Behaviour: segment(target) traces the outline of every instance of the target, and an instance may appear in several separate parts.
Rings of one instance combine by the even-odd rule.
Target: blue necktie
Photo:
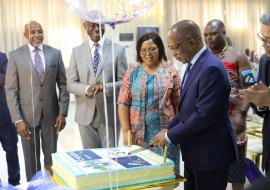
[[[189,76],[191,69],[192,64],[190,63],[189,63],[186,69],[184,76],[184,80],[182,84],[182,89],[183,89]]]
[[[97,43],[95,44],[94,57],[94,61],[93,66],[95,74],[97,71],[100,59],[100,55],[98,50],[99,48],[99,44]]]
[[[43,66],[41,57],[39,53],[40,49],[39,48],[35,48],[35,50],[33,52],[35,53],[34,58],[35,69],[38,77],[41,82],[43,81],[45,72],[44,70],[44,66]]]

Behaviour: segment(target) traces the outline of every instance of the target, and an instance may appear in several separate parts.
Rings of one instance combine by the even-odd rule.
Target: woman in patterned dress
[[[153,137],[166,127],[168,123],[178,110],[180,94],[180,79],[176,70],[172,64],[167,63],[167,59],[163,43],[158,34],[154,33],[147,33],[138,40],[136,48],[137,50],[137,59],[138,63],[127,70],[123,79],[122,86],[119,93],[118,104],[119,119],[123,133],[124,144],[128,144],[128,131],[131,131],[132,144],[136,144],[143,147],[147,147]],[[172,159],[175,163],[175,173],[179,175],[179,160],[180,154],[179,147],[168,143],[168,157]],[[156,152],[157,154],[162,155],[162,148],[158,147],[154,147],[152,150]]]

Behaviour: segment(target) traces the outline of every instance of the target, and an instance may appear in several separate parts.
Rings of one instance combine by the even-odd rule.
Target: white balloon
[[[108,24],[113,25],[125,22],[131,21],[142,16],[154,7],[159,0],[63,0],[69,8],[83,19],[86,20],[97,23]]]

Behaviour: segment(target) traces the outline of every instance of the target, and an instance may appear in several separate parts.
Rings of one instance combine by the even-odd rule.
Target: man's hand
[[[99,83],[94,84],[89,88],[87,90],[87,94],[90,96],[95,95],[99,92],[103,90],[103,88],[102,84],[98,82]]]
[[[30,135],[31,133],[27,127],[24,121],[19,121],[21,122],[16,123],[16,129],[17,133],[22,137],[20,138],[29,139],[30,139]]]
[[[258,106],[270,106],[270,88],[265,85],[261,80],[258,85],[256,82],[256,84],[247,89],[245,89],[240,91],[241,95],[242,98],[248,101],[253,103]]]
[[[103,90],[103,87],[101,83],[97,83],[91,88],[93,89],[90,88],[93,94],[94,95],[95,95],[99,92]]]
[[[164,148],[167,143],[165,136],[165,134],[168,130],[169,129],[164,129],[161,131],[156,135],[154,137],[151,141],[150,144],[155,145],[159,145],[160,147]]]
[[[62,129],[64,129],[65,125],[66,125],[65,116],[64,116],[60,114],[57,116],[55,127],[57,131],[58,134]]]

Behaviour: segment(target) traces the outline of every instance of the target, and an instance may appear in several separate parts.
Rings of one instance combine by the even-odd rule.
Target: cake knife
[[[146,147],[142,147],[135,150],[133,150],[129,152],[128,151],[128,155],[130,155],[141,152],[150,148],[154,147],[156,145],[152,144],[147,145]]]

